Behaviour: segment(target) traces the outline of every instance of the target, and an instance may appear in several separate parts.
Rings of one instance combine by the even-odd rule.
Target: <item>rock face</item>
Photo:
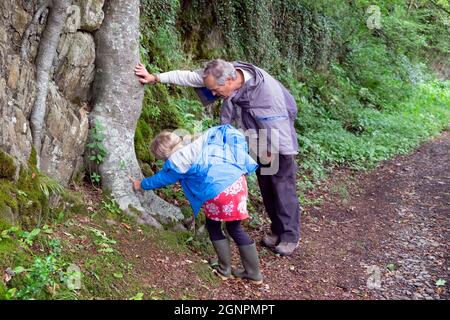
[[[104,13],[102,9],[104,4],[105,0],[75,0],[74,4],[80,6],[81,16],[80,29],[84,31],[89,31],[91,32],[98,29],[101,25],[104,18]]]
[[[54,77],[50,84],[47,102],[46,126],[41,153],[41,170],[66,186],[81,165],[88,132],[88,122],[85,108],[90,98],[90,90],[94,77],[95,63],[95,45],[92,32],[99,28],[104,17],[102,9],[105,0],[76,0],[71,8],[71,13],[66,23],[65,33],[61,37],[58,47],[58,55],[54,62]],[[17,163],[26,162],[32,150],[32,137],[28,120],[30,116],[36,92],[34,60],[38,51],[39,38],[45,26],[45,22],[48,12],[44,12],[37,25],[32,25],[28,39],[24,42],[27,48],[27,56],[24,60],[20,56],[20,48],[12,44],[20,44],[40,1],[1,1],[0,7],[0,149],[11,155]]]
[[[83,161],[83,154],[88,132],[88,120],[86,112],[82,109],[76,108],[68,101],[64,98],[55,85],[51,85],[49,89],[48,102],[52,107],[48,112],[46,119],[47,131],[43,143],[41,153],[41,169],[48,173],[59,181],[65,182],[70,180],[75,170],[80,167]]]
[[[89,100],[89,91],[94,78],[95,46],[94,40],[91,34],[83,32],[77,32],[73,34],[70,33],[65,35],[60,43],[59,54],[60,63],[57,71],[55,75],[55,80],[59,88],[66,98],[75,103]]]

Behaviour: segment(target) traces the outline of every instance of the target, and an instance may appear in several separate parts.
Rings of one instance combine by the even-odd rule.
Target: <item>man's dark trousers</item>
[[[271,221],[271,229],[272,233],[279,236],[282,242],[296,243],[299,239],[300,235],[300,206],[296,190],[296,177],[297,165],[293,155],[279,155],[279,168],[276,173],[269,175],[265,175],[261,174],[261,166],[264,174],[264,167],[269,167],[270,165],[265,165],[258,161],[259,167],[256,173],[264,204],[267,212]]]

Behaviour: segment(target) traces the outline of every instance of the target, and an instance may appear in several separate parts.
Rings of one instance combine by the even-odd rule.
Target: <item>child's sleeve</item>
[[[150,190],[159,188],[164,187],[168,185],[173,184],[180,180],[183,175],[179,173],[172,168],[170,166],[166,165],[168,161],[166,163],[163,168],[159,172],[154,175],[150,177],[144,178],[141,182],[141,188],[144,190]]]

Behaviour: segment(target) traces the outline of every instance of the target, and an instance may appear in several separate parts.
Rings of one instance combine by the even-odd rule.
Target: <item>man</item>
[[[258,151],[258,162],[260,166],[257,172],[258,181],[265,207],[271,221],[271,234],[265,235],[261,242],[265,247],[273,248],[275,252],[281,255],[291,255],[298,246],[300,234],[300,207],[296,190],[296,176],[297,166],[295,160],[295,156],[298,152],[297,136],[294,125],[297,114],[297,107],[293,97],[284,86],[262,69],[246,62],[235,62],[231,63],[217,58],[207,63],[205,68],[194,72],[178,70],[157,74],[150,74],[141,63],[135,67],[135,72],[142,84],[153,84],[157,82],[188,86],[197,88],[204,87],[208,88],[214,96],[219,96],[223,98],[223,103],[221,111],[221,124],[229,124],[237,120],[241,129],[253,131],[257,134],[259,141],[258,146],[266,144],[267,148],[262,148],[264,152]],[[278,165],[277,171],[272,173],[268,166]],[[269,164],[264,161],[268,156],[270,160]]]

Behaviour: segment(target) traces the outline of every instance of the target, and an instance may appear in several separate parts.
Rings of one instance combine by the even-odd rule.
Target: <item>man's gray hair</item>
[[[224,85],[227,77],[231,77],[234,81],[237,77],[236,70],[232,63],[225,61],[221,59],[216,59],[207,63],[204,69],[203,74],[203,79],[206,79],[209,75],[213,76],[216,81],[217,85]]]

